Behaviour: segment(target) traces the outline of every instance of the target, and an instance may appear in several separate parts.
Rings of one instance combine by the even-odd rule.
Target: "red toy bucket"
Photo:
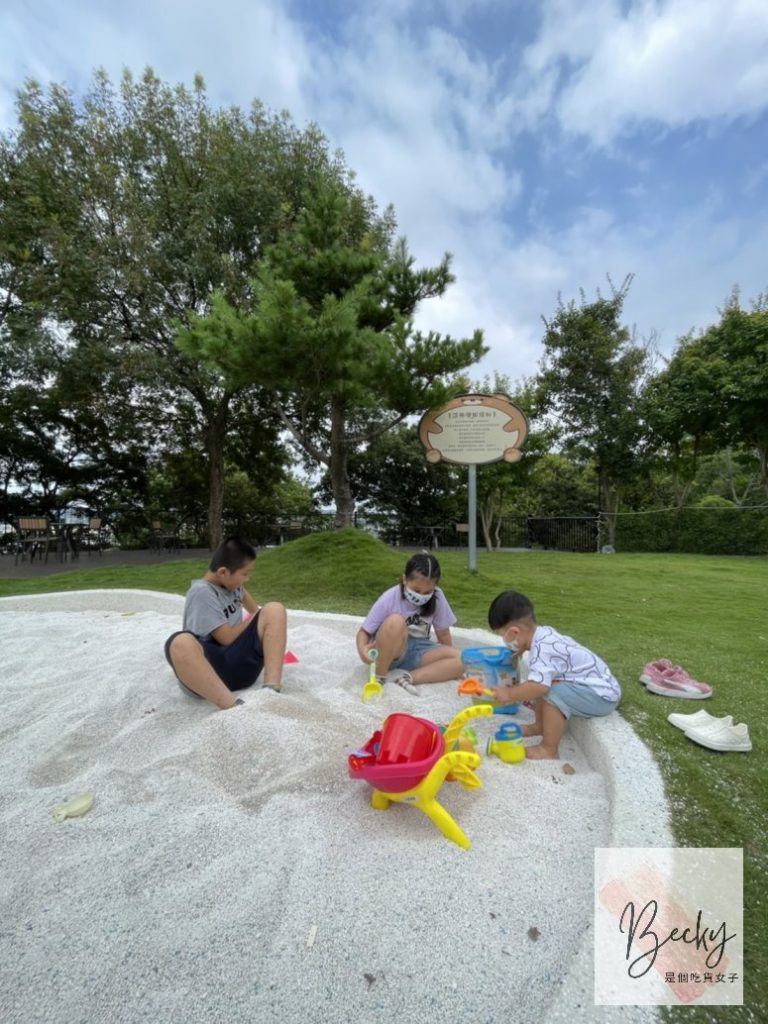
[[[388,716],[384,723],[379,748],[376,759],[378,764],[398,764],[418,762],[427,759],[434,750],[439,732],[433,723],[407,714],[395,713]]]

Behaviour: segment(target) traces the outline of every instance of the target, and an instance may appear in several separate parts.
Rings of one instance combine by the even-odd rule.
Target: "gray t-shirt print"
[[[220,626],[226,624],[234,625],[239,624],[242,618],[243,588],[231,591],[202,580],[196,580],[191,585],[186,596],[183,621],[183,629],[192,632],[202,641],[211,640],[211,633]]]

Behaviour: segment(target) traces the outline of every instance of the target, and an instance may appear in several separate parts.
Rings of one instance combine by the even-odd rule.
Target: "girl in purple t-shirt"
[[[376,665],[377,679],[383,684],[390,669],[398,671],[394,681],[409,692],[415,692],[414,684],[441,682],[460,677],[463,671],[460,653],[452,644],[450,628],[457,620],[438,585],[441,573],[437,560],[426,552],[410,557],[399,583],[384,592],[374,603],[356,636],[357,649],[362,662],[369,664],[368,652],[374,647],[378,653]],[[431,638],[433,628],[436,639]]]

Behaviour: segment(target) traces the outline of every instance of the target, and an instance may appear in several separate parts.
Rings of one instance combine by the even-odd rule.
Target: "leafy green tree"
[[[722,420],[721,386],[713,375],[711,361],[696,338],[690,335],[681,339],[675,352],[664,369],[647,380],[642,395],[642,412],[648,430],[647,443],[662,468],[671,474],[674,501],[680,508],[684,505],[696,479],[700,458],[714,449],[716,428]]]
[[[315,178],[295,223],[266,254],[252,285],[253,304],[247,313],[237,309],[223,293],[214,298],[211,314],[194,318],[190,328],[179,331],[179,346],[186,352],[206,360],[230,380],[246,385],[258,384],[269,395],[274,411],[306,457],[328,469],[336,511],[336,527],[352,526],[355,502],[349,479],[349,455],[388,431],[408,416],[441,403],[451,391],[451,377],[480,358],[486,350],[478,330],[471,339],[459,340],[414,330],[413,318],[420,301],[443,294],[452,280],[447,255],[437,267],[417,270],[403,239],[395,240],[391,211],[379,217],[372,201],[346,181],[325,176]]]
[[[12,319],[0,327],[0,465],[6,517],[23,511],[50,514],[72,497],[80,497],[99,510],[111,505],[117,495],[141,493],[151,434],[149,418],[127,399],[122,367],[101,345],[71,344],[41,323],[31,331]]]
[[[758,473],[755,466],[754,453],[747,449],[724,448],[702,458],[693,489],[693,496],[700,501],[707,496],[716,496],[727,500],[737,507],[744,507],[760,503],[762,488]]]
[[[620,322],[623,305],[632,279],[630,274],[617,290],[611,283],[611,295],[588,303],[582,292],[581,305],[560,303],[552,320],[545,320],[544,353],[538,378],[538,411],[554,416],[560,429],[562,451],[582,461],[592,461],[596,470],[601,510],[608,513],[608,543],[613,544],[616,514],[623,489],[637,473],[641,458],[644,427],[641,415],[640,392],[648,361],[646,350],[634,344],[630,330]]]
[[[749,311],[741,309],[738,292],[734,291],[722,314],[720,323],[706,331],[701,340],[703,347],[710,357],[710,364],[720,384],[720,396],[723,413],[723,432],[732,444],[742,444],[752,449],[757,457],[761,485],[768,496],[768,295],[759,295]]]
[[[34,487],[37,462],[47,457],[50,447],[50,437],[39,439],[45,430],[33,428],[31,422],[38,419],[30,408],[45,390],[48,380],[58,364],[60,346],[44,322],[41,312],[31,304],[21,304],[16,291],[19,274],[14,264],[14,259],[20,240],[11,230],[0,233],[0,520],[9,521],[24,511]],[[21,424],[25,416],[28,424],[26,428]],[[0,194],[0,209],[4,199]]]
[[[523,510],[529,515],[560,517],[594,515],[598,513],[595,466],[590,462],[584,463],[560,453],[545,453],[536,462],[531,471],[525,496],[526,504]]]
[[[199,77],[191,89],[165,85],[148,69],[137,81],[126,71],[118,89],[99,71],[81,104],[63,86],[53,84],[47,92],[29,81],[18,95],[18,126],[0,138],[0,268],[5,270],[0,298],[24,309],[35,308],[75,344],[102,348],[122,360],[122,401],[163,411],[158,446],[174,433],[178,403],[191,403],[200,426],[201,453],[208,470],[208,531],[211,545],[220,538],[226,437],[236,424],[232,415],[237,399],[251,384],[233,383],[226,375],[182,353],[174,344],[175,326],[207,311],[215,289],[236,309],[250,302],[249,286],[265,250],[296,217],[306,184],[320,173],[340,175],[344,171],[315,126],[299,131],[286,116],[272,116],[257,102],[246,113],[237,108],[211,109]],[[264,445],[273,444],[278,427],[265,413],[261,418]]]
[[[644,402],[646,416],[653,443],[672,467],[677,503],[682,506],[696,479],[700,457],[720,449],[745,447],[757,456],[760,486],[768,493],[768,299],[760,295],[749,311],[741,309],[738,292],[734,291],[721,313],[720,321],[699,334],[682,337],[666,368],[648,382]]]
[[[24,510],[24,504],[31,490],[36,461],[46,453],[50,446],[47,438],[44,445],[37,445],[34,434],[20,428],[22,417],[28,414],[30,404],[44,385],[46,370],[53,358],[52,350],[47,351],[45,357],[34,358],[31,346],[24,348],[15,344],[6,321],[0,325],[0,520],[9,521]]]
[[[460,468],[444,462],[432,465],[426,462],[423,449],[414,426],[400,424],[377,438],[368,447],[350,453],[348,464],[350,487],[360,512],[390,531],[393,537],[407,535],[415,529],[463,520],[466,507],[466,483]],[[333,494],[327,472],[321,482],[319,493],[324,500],[332,500]]]

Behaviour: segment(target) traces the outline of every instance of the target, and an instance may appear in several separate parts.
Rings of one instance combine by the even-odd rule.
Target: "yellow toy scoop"
[[[378,682],[375,675],[376,661],[378,657],[378,652],[375,648],[371,648],[368,653],[370,665],[368,680],[364,686],[362,692],[362,699],[365,703],[373,697],[382,695],[383,690],[382,684]]]
[[[94,798],[93,794],[87,792],[76,795],[67,802],[63,804],[55,805],[51,811],[56,822],[61,822],[68,818],[78,817],[87,813],[92,807],[94,802]]]

